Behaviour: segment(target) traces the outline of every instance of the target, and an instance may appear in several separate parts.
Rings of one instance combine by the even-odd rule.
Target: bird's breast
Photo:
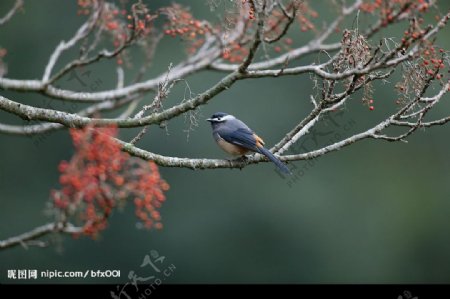
[[[241,156],[246,154],[249,150],[245,148],[228,142],[221,138],[219,138],[216,140],[219,146],[227,153],[231,155],[237,156]]]

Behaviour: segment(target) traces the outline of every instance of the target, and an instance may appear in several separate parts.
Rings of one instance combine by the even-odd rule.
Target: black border
[[[421,285],[403,284],[390,284],[386,285],[364,284],[353,285],[335,284],[286,285],[239,284],[237,285],[221,284],[163,284],[158,286],[147,296],[130,294],[131,299],[158,298],[215,298],[219,296],[229,298],[236,298],[247,297],[254,298],[262,296],[293,298],[337,298],[350,299],[354,298],[363,299],[429,299],[450,298],[450,284],[425,284]],[[116,289],[117,285],[92,285],[64,284],[52,285],[0,284],[0,291],[1,297],[9,293],[12,298],[32,297],[37,298],[93,298],[100,299],[105,298],[112,299],[110,292]],[[119,299],[128,299],[125,295]]]

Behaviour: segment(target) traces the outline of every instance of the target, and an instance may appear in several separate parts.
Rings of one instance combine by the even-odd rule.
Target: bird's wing
[[[264,145],[263,140],[247,128],[241,128],[226,132],[220,135],[224,140],[230,143],[244,147],[253,151],[259,151],[258,149]]]

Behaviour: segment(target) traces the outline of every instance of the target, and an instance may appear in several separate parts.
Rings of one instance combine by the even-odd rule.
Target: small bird
[[[251,151],[265,155],[269,159],[284,173],[289,174],[291,173],[288,167],[270,152],[268,149],[264,148],[264,141],[258,136],[243,122],[231,115],[221,112],[217,112],[207,119],[211,124],[213,132],[213,136],[218,145],[227,153],[236,156],[242,156]]]

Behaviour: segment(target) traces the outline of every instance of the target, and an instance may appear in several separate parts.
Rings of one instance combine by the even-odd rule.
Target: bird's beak
[[[207,120],[206,118],[206,121],[211,122],[214,120],[212,118],[208,118]]]

